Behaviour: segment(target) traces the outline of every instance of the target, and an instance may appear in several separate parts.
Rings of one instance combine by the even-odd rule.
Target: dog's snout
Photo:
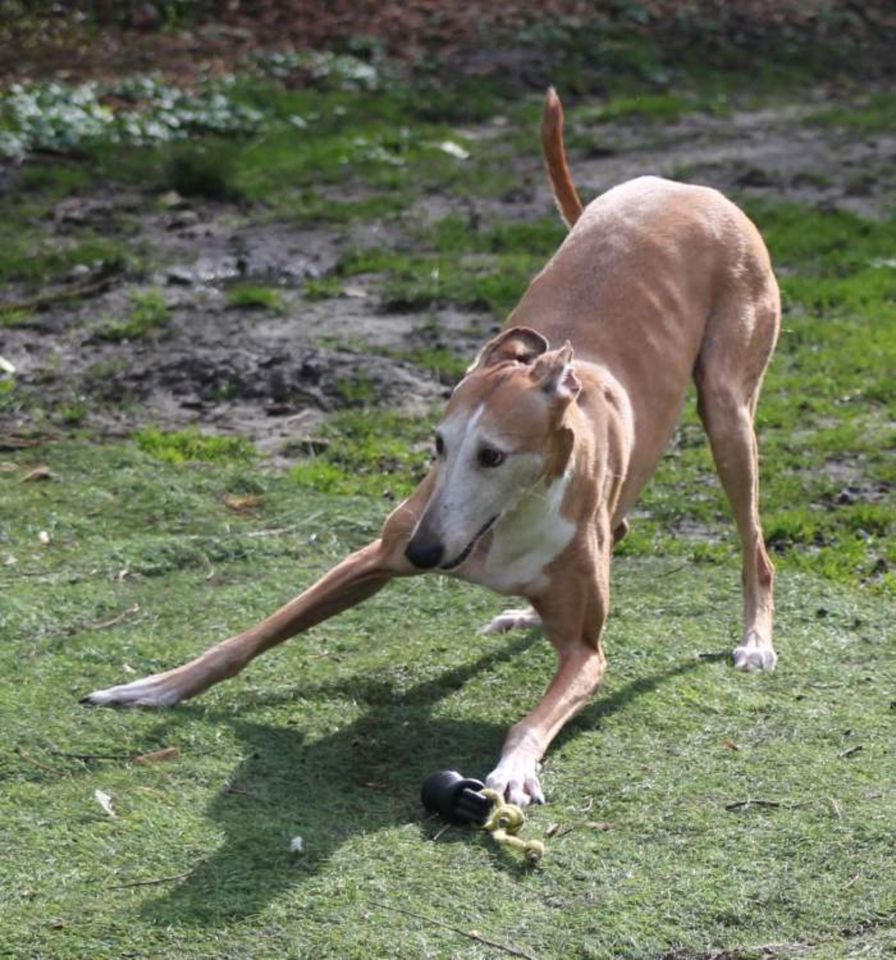
[[[409,543],[405,552],[407,558],[417,569],[431,569],[437,566],[442,559],[444,552],[444,545],[438,541],[415,536]]]

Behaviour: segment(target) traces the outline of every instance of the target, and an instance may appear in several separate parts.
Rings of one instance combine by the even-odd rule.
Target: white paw
[[[777,662],[777,657],[770,640],[763,639],[756,630],[748,630],[745,635],[740,645],[733,650],[732,655],[734,667],[746,672],[767,671],[773,671]]]
[[[541,620],[537,613],[530,607],[517,609],[509,609],[502,612],[481,630],[481,635],[488,635],[506,632],[517,629],[531,629],[541,627]]]
[[[538,763],[527,758],[515,758],[502,759],[496,769],[486,778],[486,785],[502,794],[506,801],[524,808],[531,803],[545,804],[546,800],[537,775]]]
[[[80,702],[100,706],[141,707],[163,708],[174,705],[181,699],[179,692],[166,684],[162,676],[151,676],[130,683],[95,691],[84,697]]]

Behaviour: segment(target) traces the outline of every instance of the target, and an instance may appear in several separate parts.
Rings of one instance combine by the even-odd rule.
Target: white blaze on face
[[[433,496],[427,509],[433,532],[437,534],[444,546],[444,560],[448,565],[463,552],[491,520],[514,505],[527,488],[536,480],[543,466],[543,459],[538,453],[514,452],[512,442],[497,431],[483,427],[485,405],[481,404],[470,416],[460,410],[443,423],[439,430],[444,443],[444,451]],[[485,467],[478,462],[479,452],[486,447],[506,453],[507,457],[498,467]]]

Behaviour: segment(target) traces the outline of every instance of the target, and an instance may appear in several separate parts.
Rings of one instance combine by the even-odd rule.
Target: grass
[[[157,459],[168,463],[177,464],[197,462],[214,462],[233,459],[242,460],[251,460],[255,454],[252,445],[243,438],[236,436],[203,435],[196,427],[180,431],[165,431],[151,427],[146,427],[135,433],[135,441],[139,449]]]
[[[131,296],[131,305],[127,317],[121,319],[105,318],[96,326],[95,335],[99,340],[118,341],[146,338],[158,333],[170,324],[171,314],[164,293],[159,290],[148,290],[141,292],[134,292]]]
[[[0,226],[0,284],[20,283],[29,289],[35,289],[43,284],[64,282],[74,268],[91,267],[102,262],[115,263],[121,260],[120,244],[117,240],[84,232],[77,238],[64,237],[52,240],[44,238],[36,228],[23,227],[20,216],[15,216]]]
[[[868,134],[891,131],[896,123],[896,94],[886,91],[879,91],[869,95],[863,100],[855,104],[816,111],[809,117],[810,121],[818,124],[836,126]]]
[[[252,285],[240,285],[229,290],[227,298],[229,306],[239,309],[262,310],[277,313],[285,312],[285,304],[281,292],[275,288]]]
[[[321,492],[380,497],[391,499],[408,494],[424,475],[430,458],[431,436],[435,421],[435,413],[427,417],[412,417],[388,411],[374,414],[367,410],[348,409],[331,415],[323,429],[323,445],[320,451],[291,470],[289,474],[298,486]]]
[[[615,569],[615,610],[607,640],[612,666],[603,695],[560,737],[544,772],[552,804],[533,812],[527,832],[541,838],[559,822],[542,867],[531,873],[469,831],[453,829],[436,843],[416,799],[421,778],[444,764],[481,776],[493,761],[505,727],[538,698],[553,662],[548,646],[529,635],[470,639],[501,601],[481,591],[432,578],[396,584],[365,606],[260,659],[244,676],[171,713],[121,713],[81,708],[77,696],[135,671],[160,670],[264,614],[350,549],[373,536],[384,508],[370,500],[309,492],[286,476],[249,469],[240,454],[193,465],[163,462],[137,447],[67,444],[13,454],[0,478],[5,534],[2,573],[2,694],[7,748],[1,756],[4,914],[0,921],[0,952],[12,958],[227,956],[496,956],[495,951],[418,917],[440,919],[543,958],[709,956],[710,949],[750,958],[772,942],[781,957],[884,957],[893,944],[892,798],[882,785],[892,780],[891,601],[837,586],[813,573],[782,576],[779,593],[780,670],[772,677],[736,676],[723,657],[736,636],[739,599],[734,565],[682,566],[673,557],[621,558]],[[221,498],[250,489],[264,496],[259,513],[234,515]],[[47,463],[59,479],[40,485],[19,482],[36,461]],[[179,758],[140,767],[131,758],[173,745]],[[96,789],[111,796],[116,818],[100,809]],[[289,854],[289,839],[304,838],[303,856]],[[777,804],[733,807],[748,798]]]

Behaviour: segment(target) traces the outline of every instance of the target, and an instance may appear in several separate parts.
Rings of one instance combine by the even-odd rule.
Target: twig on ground
[[[26,437],[13,434],[0,435],[0,450],[19,450],[42,445],[46,443],[57,442],[60,438],[56,436],[47,435]]]
[[[32,757],[24,750],[20,747],[16,747],[15,752],[20,758],[46,772],[58,776],[66,776],[68,772],[48,766],[44,764]]]
[[[127,760],[131,759],[130,755],[124,754],[104,754],[72,753],[53,750],[49,752],[54,756],[85,761],[108,760]]]
[[[380,901],[371,901],[376,905],[382,908],[407,915],[417,919],[452,931],[471,940],[490,946],[514,956],[522,957],[526,960],[539,960],[535,955],[520,949],[515,948],[494,940],[489,939],[474,931],[468,931],[439,919],[414,912],[404,908],[386,904]]]
[[[87,629],[99,630],[109,628],[118,624],[128,617],[140,611],[140,605],[136,603],[112,619],[88,625]]]
[[[448,823],[442,826],[435,835],[431,838],[431,842],[436,842],[451,828],[452,824]]]
[[[194,867],[188,871],[177,875],[134,881],[109,885],[108,889],[117,889],[148,885],[156,885],[169,882],[173,882],[188,877],[198,868]]]
[[[91,294],[99,292],[111,283],[115,276],[116,271],[102,273],[99,277],[91,278],[84,282],[72,285],[63,289],[42,294],[16,301],[0,302],[0,313],[37,309],[55,302],[79,298]]]
[[[554,834],[552,838],[556,840],[562,838],[575,831],[576,827],[575,825],[571,825],[571,826],[561,829]]]
[[[734,810],[740,808],[746,808],[750,806],[759,806],[792,809],[808,806],[810,802],[799,802],[793,803],[785,801],[757,798],[748,798],[741,800],[732,802],[725,805],[725,810]]]

